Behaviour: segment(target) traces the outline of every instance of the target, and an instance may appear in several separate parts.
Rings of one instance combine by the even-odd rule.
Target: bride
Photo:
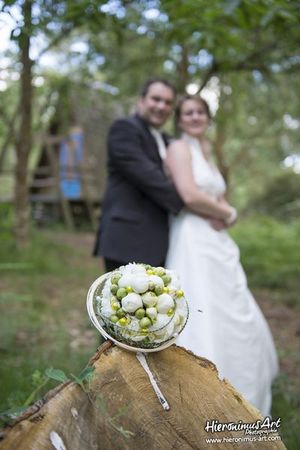
[[[278,371],[277,357],[272,337],[267,324],[247,285],[247,281],[239,259],[239,249],[225,229],[234,223],[237,217],[236,210],[226,202],[224,195],[226,188],[224,180],[211,158],[208,143],[204,136],[210,120],[208,104],[201,97],[185,96],[179,104],[176,113],[177,128],[182,132],[182,137],[170,145],[166,162],[167,168],[186,206],[178,216],[171,218],[169,249],[165,267],[176,270],[179,275],[190,309],[190,316],[186,327],[177,340],[178,344],[215,363],[221,377],[225,377],[246,399],[260,410],[263,415],[270,415],[271,401],[271,384]]]

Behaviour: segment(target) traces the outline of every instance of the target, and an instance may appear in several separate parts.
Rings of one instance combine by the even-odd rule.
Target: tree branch
[[[205,73],[201,83],[197,92],[195,93],[198,94],[203,90],[203,89],[206,85],[210,79],[218,70],[218,64],[214,58],[211,66],[206,73]]]
[[[41,51],[38,55],[35,62],[37,63],[44,54],[48,52],[51,48],[55,47],[62,39],[66,38],[67,34],[68,36],[74,28],[73,25],[63,28],[65,27],[63,27],[60,33],[50,42],[48,46],[47,46],[43,49]]]

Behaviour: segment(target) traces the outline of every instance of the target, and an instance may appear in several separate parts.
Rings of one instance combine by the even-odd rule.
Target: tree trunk
[[[244,431],[229,431],[213,432],[204,430],[208,420],[222,423],[252,423],[262,418],[259,412],[246,401],[228,382],[220,380],[215,366],[210,362],[174,345],[163,351],[149,354],[147,358],[149,366],[170,406],[170,411],[165,411],[160,404],[153,390],[146,373],[138,361],[134,353],[124,351],[106,341],[100,348],[90,363],[96,366],[88,395],[75,383],[69,382],[48,393],[47,397],[28,410],[18,422],[4,433],[4,439],[0,447],[3,450],[136,450],[145,449],[150,450],[229,449],[242,447],[246,449],[285,449],[277,433],[271,433],[272,441],[260,441],[244,434]],[[216,440],[211,446],[206,440],[210,438],[221,440],[219,444]]]
[[[19,44],[20,50],[20,60],[22,65],[20,83],[20,106],[19,110],[20,118],[20,124],[16,148],[17,161],[15,171],[15,229],[17,246],[22,247],[28,245],[29,237],[29,224],[30,210],[28,184],[28,164],[31,147],[32,109],[32,62],[29,55],[30,47],[30,36],[32,12],[32,4],[31,0],[25,0],[23,7],[24,24],[20,38]]]
[[[4,117],[4,113],[1,112],[0,118],[4,121],[5,118],[6,134],[6,135],[0,149],[0,174],[4,168],[5,158],[7,154],[10,145],[16,144],[15,143],[15,137],[14,139],[15,133],[16,125],[18,114],[18,110],[16,109],[10,118],[6,117]]]
[[[181,47],[181,58],[178,64],[178,88],[179,94],[183,95],[186,91],[185,90],[189,80],[188,65],[188,50],[186,46],[187,45],[182,44]]]
[[[216,135],[214,143],[214,149],[219,169],[224,178],[229,190],[229,179],[230,171],[228,166],[225,161],[224,153],[225,135],[225,127],[223,123],[222,122],[218,122],[216,128]]]

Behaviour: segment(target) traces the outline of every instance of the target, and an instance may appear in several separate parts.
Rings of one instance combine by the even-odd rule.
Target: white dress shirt
[[[157,129],[153,127],[150,127],[151,134],[152,134],[158,146],[159,155],[163,161],[166,157],[167,152],[165,143],[162,136],[161,132]]]

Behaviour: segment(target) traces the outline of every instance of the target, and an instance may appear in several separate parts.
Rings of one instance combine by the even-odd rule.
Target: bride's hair
[[[208,103],[201,96],[197,95],[191,95],[187,94],[181,97],[180,97],[176,105],[175,110],[174,116],[175,122],[175,128],[177,134],[179,130],[178,124],[180,119],[180,118],[182,106],[186,100],[193,100],[197,102],[202,105],[204,109],[207,116],[208,116],[209,120],[212,118]]]

